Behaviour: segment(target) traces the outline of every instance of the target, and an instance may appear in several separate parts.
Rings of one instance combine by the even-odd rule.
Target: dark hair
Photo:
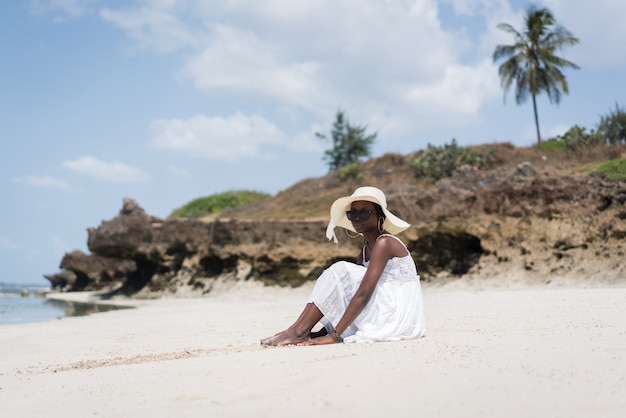
[[[374,204],[375,208],[376,211],[379,218],[381,217],[384,219],[386,219],[385,213],[384,213],[382,208],[379,204],[372,202]]]

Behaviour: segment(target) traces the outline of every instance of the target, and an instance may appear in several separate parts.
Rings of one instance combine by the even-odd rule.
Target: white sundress
[[[388,261],[378,281],[373,294],[367,305],[355,320],[342,334],[345,343],[354,342],[396,341],[398,340],[420,338],[425,334],[425,318],[420,281],[415,264],[407,249],[407,256],[393,258]],[[309,299],[309,303],[314,303],[324,316],[320,321],[330,333],[342,317],[364,276],[369,262],[364,261],[365,266],[343,261],[334,263],[319,276]],[[387,234],[383,236],[390,236],[401,242],[397,237]]]

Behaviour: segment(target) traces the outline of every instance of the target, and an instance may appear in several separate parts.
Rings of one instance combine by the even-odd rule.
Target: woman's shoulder
[[[404,247],[406,247],[402,240],[401,240],[397,237],[395,235],[389,234],[382,234],[377,238],[376,242],[383,242],[396,243],[401,245]]]
[[[397,237],[393,235],[389,234],[381,234],[377,239],[375,245],[385,246],[393,250],[395,257],[401,257],[405,256],[408,250],[405,244]]]

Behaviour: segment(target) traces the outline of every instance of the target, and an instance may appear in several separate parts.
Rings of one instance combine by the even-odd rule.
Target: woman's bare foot
[[[261,345],[272,345],[271,342],[275,339],[281,334],[285,332],[286,331],[282,331],[270,337],[267,337],[263,339],[260,340]]]
[[[271,337],[265,338],[261,340],[261,345],[268,346],[277,346],[294,345],[302,343],[310,339],[308,333],[304,336],[297,333],[291,329],[286,330],[278,333]]]

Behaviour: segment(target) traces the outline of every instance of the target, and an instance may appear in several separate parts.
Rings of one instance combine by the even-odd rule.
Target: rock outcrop
[[[561,277],[585,280],[626,280],[624,253],[626,234],[626,183],[605,180],[601,175],[565,174],[538,169],[528,162],[513,166],[484,171],[462,166],[451,178],[441,179],[431,187],[419,188],[409,183],[383,185],[393,211],[412,222],[412,227],[401,234],[412,254],[424,280],[430,282],[453,280],[460,277],[481,280],[523,277],[541,284]],[[88,231],[88,254],[77,251],[66,254],[61,262],[62,273],[46,276],[54,288],[65,290],[114,290],[122,294],[149,297],[167,293],[177,295],[203,294],[239,281],[256,280],[269,285],[296,286],[314,279],[333,261],[354,258],[363,242],[346,238],[337,245],[325,240],[326,219],[249,221],[242,219],[187,220],[155,218],[149,215],[132,199],[126,197],[119,215]]]
[[[600,175],[572,174],[567,175],[536,169],[529,162],[512,167],[481,172],[465,166],[452,177],[438,182],[436,187],[415,192],[415,218],[420,220],[410,232],[409,242],[417,263],[432,273],[444,272],[481,279],[492,277],[505,278],[522,278],[528,282],[546,283],[556,278],[569,278],[589,281],[600,280],[605,281],[626,280],[626,264],[624,260],[624,246],[626,242],[626,183],[609,181]]]
[[[89,290],[112,290],[129,295],[148,296],[159,295],[165,292],[182,296],[209,292],[216,286],[227,286],[235,281],[257,280],[270,285],[297,286],[318,276],[328,263],[336,260],[353,258],[355,252],[319,240],[325,233],[326,224],[321,221],[274,221],[259,223],[235,220],[217,220],[210,222],[197,220],[161,219],[149,216],[132,198],[126,198],[119,214],[110,221],[103,221],[98,228],[88,228],[88,247],[91,254],[74,251],[65,255],[60,265],[64,272],[45,276],[55,288],[68,291]]]

